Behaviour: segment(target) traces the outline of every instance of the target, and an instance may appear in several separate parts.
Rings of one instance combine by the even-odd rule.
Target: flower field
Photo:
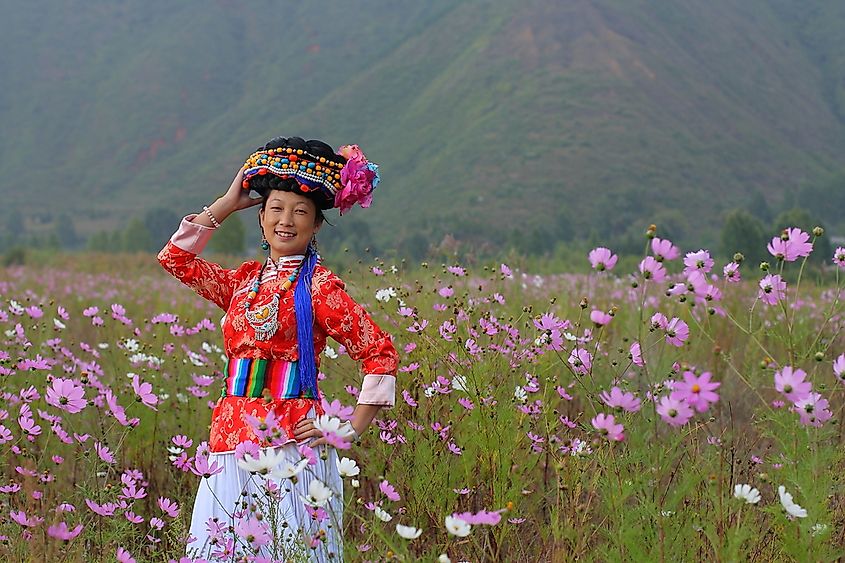
[[[719,263],[705,250],[682,251],[650,229],[643,254],[625,271],[610,248],[589,252],[590,274],[533,274],[505,264],[475,266],[422,264],[409,267],[380,260],[341,275],[354,295],[394,339],[401,356],[396,408],[382,411],[360,444],[338,451],[344,492],[313,486],[305,502],[316,521],[331,520],[321,508],[331,495],[342,495],[346,560],[463,561],[791,561],[830,561],[845,556],[842,417],[845,406],[844,248],[810,268],[815,235],[792,228],[771,240],[769,264]],[[141,260],[91,257],[98,267],[31,266],[0,270],[0,441],[4,450],[0,480],[0,557],[5,561],[183,561],[193,499],[200,478],[217,470],[205,447],[211,406],[219,395],[223,363],[219,323],[222,312],[161,272],[151,255]],[[321,386],[326,395],[329,431],[350,414],[361,379],[355,364],[335,344],[322,357]],[[260,517],[220,530],[219,561],[264,561],[251,555],[270,539]],[[302,447],[303,462],[273,471],[280,483],[308,469],[320,452]],[[280,560],[307,560],[308,549],[320,549],[320,535],[300,539],[303,549],[278,556]],[[265,456],[241,452],[261,484]]]

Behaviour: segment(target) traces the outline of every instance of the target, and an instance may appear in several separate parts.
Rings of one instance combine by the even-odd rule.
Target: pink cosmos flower
[[[191,471],[196,475],[206,478],[221,473],[224,468],[215,461],[209,462],[209,458],[206,456],[198,454],[195,458],[193,467],[191,467]]]
[[[795,403],[809,396],[812,389],[812,385],[810,381],[805,381],[806,373],[800,369],[794,369],[790,366],[785,366],[780,370],[775,372],[774,376],[775,386],[776,390],[783,394],[786,398]]]
[[[9,515],[12,520],[18,524],[23,527],[35,527],[42,523],[44,519],[41,517],[31,516],[33,517],[27,517],[26,512],[22,511],[12,511]]]
[[[670,241],[665,239],[655,238],[651,240],[651,248],[653,253],[658,261],[674,260],[680,256],[680,250]]]
[[[616,424],[613,415],[607,415],[600,413],[591,420],[592,425],[604,436],[609,440],[616,441],[620,441],[624,440],[624,428],[622,424]]]
[[[633,364],[642,367],[644,363],[641,350],[641,346],[639,342],[636,341],[631,344],[629,352],[629,356]]]
[[[618,256],[612,253],[608,248],[602,247],[597,247],[589,252],[588,257],[592,268],[599,271],[611,270],[617,264]]]
[[[793,409],[799,414],[800,422],[804,425],[811,425],[816,427],[820,427],[834,415],[829,409],[829,402],[818,393],[812,392],[800,400],[795,402]]]
[[[130,523],[137,524],[144,522],[144,518],[138,515],[131,511],[125,511],[124,516]]]
[[[810,240],[810,235],[797,228],[784,229],[782,236],[773,238],[771,242],[767,247],[768,251],[775,257],[780,260],[791,262],[796,260],[800,257],[807,257],[813,251],[813,244]]]
[[[130,553],[123,548],[119,546],[116,551],[116,558],[118,563],[136,563],[136,560],[132,557]]]
[[[324,414],[340,418],[343,421],[350,420],[354,410],[354,407],[350,406],[344,406],[337,398],[330,403],[324,398],[322,400],[322,405],[324,410]]]
[[[692,371],[685,371],[683,374],[683,381],[675,383],[670,398],[685,402],[694,408],[697,412],[702,413],[707,411],[711,403],[716,403],[719,399],[718,393],[713,392],[722,384],[710,381],[711,376],[710,372],[705,372],[698,376]]]
[[[168,498],[163,497],[159,497],[157,502],[162,511],[172,518],[178,517],[180,510],[178,504]]]
[[[110,464],[115,462],[114,458],[108,447],[104,445],[99,442],[95,442],[94,446],[97,453],[100,458],[105,462]]]
[[[400,495],[396,491],[394,486],[390,484],[387,480],[383,480],[379,485],[379,489],[386,495],[388,499],[395,502],[400,500]]]
[[[724,278],[727,281],[733,283],[741,281],[740,266],[737,262],[730,262],[724,266],[723,272]]]
[[[609,394],[605,391],[600,394],[601,400],[610,407],[614,408],[621,409],[627,412],[636,412],[640,410],[641,406],[641,401],[633,393],[627,392],[623,392],[618,386],[613,386]]]
[[[833,258],[833,262],[840,268],[845,268],[845,247],[837,247],[834,253]]]
[[[760,290],[758,296],[762,301],[769,305],[775,305],[781,300],[785,298],[785,293],[787,285],[782,279],[780,275],[773,275],[769,274],[762,279],[759,283]]]
[[[85,408],[87,402],[84,398],[84,388],[71,379],[55,378],[46,393],[46,402],[49,404],[73,414],[79,412]]]
[[[650,319],[651,328],[655,329],[659,328],[665,330],[667,327],[669,322],[666,316],[661,313],[655,313]]]
[[[459,513],[454,513],[451,518],[457,518],[471,525],[497,525],[501,520],[501,513],[505,510],[493,511],[480,510],[480,511],[474,514],[469,512]]]
[[[74,528],[69,531],[67,524],[62,521],[49,527],[47,531],[48,536],[65,541],[70,541],[79,535],[83,528],[83,524],[79,524]]]
[[[663,396],[656,408],[656,411],[664,421],[673,426],[680,427],[687,423],[693,417],[693,412],[691,408],[686,402],[671,398],[670,396]]]
[[[193,442],[191,439],[184,435],[176,435],[171,438],[172,443],[176,446],[184,448],[188,448],[192,446]]]
[[[590,371],[592,364],[592,355],[586,350],[577,348],[572,351],[568,361],[576,374],[586,374]]]
[[[569,321],[560,319],[553,314],[549,313],[545,313],[540,318],[533,321],[534,326],[539,330],[564,330],[570,325]]]
[[[835,375],[841,382],[845,383],[845,354],[841,354],[833,363],[833,370]]]
[[[613,317],[608,313],[598,310],[592,310],[590,316],[592,322],[599,326],[603,326],[609,324]]]
[[[117,507],[116,503],[111,503],[111,502],[100,505],[93,501],[89,499],[85,499],[85,503],[89,508],[91,510],[100,516],[107,517],[113,515]]]
[[[685,268],[683,273],[686,275],[693,271],[699,271],[703,273],[709,273],[714,264],[714,260],[711,257],[708,251],[702,249],[696,252],[687,253],[684,259]]]
[[[658,283],[665,281],[667,274],[666,270],[663,265],[652,256],[648,256],[639,263],[639,270],[646,280],[652,280]]]
[[[157,410],[155,406],[158,402],[158,398],[152,391],[152,385],[147,382],[141,383],[138,374],[134,374],[132,382],[133,389],[140,401],[146,406],[153,410]]]
[[[666,336],[666,342],[680,348],[689,336],[689,327],[684,321],[674,316],[667,325],[665,330]]]

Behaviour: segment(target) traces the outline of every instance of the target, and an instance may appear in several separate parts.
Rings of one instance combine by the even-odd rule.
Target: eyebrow
[[[282,204],[286,203],[280,198],[273,198],[269,200],[268,199],[268,204],[280,203]],[[305,206],[307,209],[307,202],[301,201],[294,203],[294,206]]]

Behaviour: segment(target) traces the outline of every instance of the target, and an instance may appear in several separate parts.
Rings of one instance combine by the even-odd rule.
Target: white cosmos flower
[[[360,474],[360,469],[355,461],[347,457],[343,457],[338,461],[336,461],[339,473],[343,477],[352,477]]]
[[[823,523],[816,523],[811,528],[811,535],[816,536],[825,533],[828,529],[828,525]]]
[[[358,479],[351,479],[350,483],[353,488],[358,488],[360,485],[360,483]]]
[[[747,484],[736,484],[734,491],[734,497],[744,500],[747,504],[755,504],[759,502],[761,498],[759,491]]]
[[[459,518],[449,515],[445,516],[445,527],[450,534],[460,537],[465,537],[469,535],[471,531],[471,525]]]
[[[301,497],[303,501],[313,507],[321,507],[325,505],[328,499],[332,496],[332,490],[320,481],[314,478],[309,485],[309,492],[308,497]]]
[[[125,349],[130,352],[136,352],[140,350],[140,346],[138,342],[133,339],[127,339],[124,343]]]
[[[422,530],[411,526],[406,526],[396,523],[396,531],[398,535],[405,539],[412,540],[418,538],[422,534]]]
[[[387,303],[391,298],[398,296],[395,290],[392,286],[387,288],[379,289],[375,294],[375,298],[379,301]]]
[[[389,513],[377,506],[374,510],[375,515],[384,522],[389,522],[393,517]]]
[[[574,335],[568,332],[565,332],[564,334],[564,338],[568,341],[575,342],[573,341],[577,341],[577,337]]]
[[[314,427],[324,433],[329,432],[334,434],[342,438],[345,438],[353,436],[355,432],[351,424],[347,422],[343,422],[340,418],[327,415],[321,415],[314,420]]]
[[[432,387],[426,387],[424,391],[424,393],[427,398],[431,398],[437,394],[436,390]]]
[[[168,446],[167,449],[170,455],[168,457],[171,462],[176,460],[183,452],[183,448],[176,446]]]
[[[284,452],[280,448],[277,452],[270,449],[259,450],[259,457],[256,459],[249,454],[245,454],[242,460],[237,461],[238,467],[253,474],[267,475],[286,458]]]
[[[438,563],[451,563],[451,559],[449,558],[447,554],[443,553],[445,554],[440,554],[437,560]]]
[[[467,392],[467,380],[465,376],[459,375],[453,377],[451,384],[454,390],[460,391]]]
[[[282,461],[275,470],[271,472],[272,477],[279,479],[289,479],[299,474],[308,463],[308,458],[304,458],[296,463],[292,463],[288,461]]]
[[[778,489],[781,504],[789,515],[798,518],[803,518],[807,516],[807,511],[798,504],[794,503],[792,495],[785,490],[785,486],[781,485]]]
[[[60,330],[66,328],[66,325],[57,318],[54,318],[53,321],[54,327]]]
[[[527,399],[527,393],[522,386],[516,386],[514,393],[514,399],[519,402],[524,403]]]
[[[327,345],[324,351],[325,356],[331,359],[335,359],[339,357],[337,353],[332,347]]]

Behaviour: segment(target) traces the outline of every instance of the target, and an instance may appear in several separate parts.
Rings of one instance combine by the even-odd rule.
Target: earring
[[[312,235],[312,240],[311,238],[310,244],[314,252],[318,252],[318,243],[316,237],[316,235]]]
[[[261,249],[264,251],[268,251],[270,248],[270,246],[267,240],[263,237],[262,236]]]

